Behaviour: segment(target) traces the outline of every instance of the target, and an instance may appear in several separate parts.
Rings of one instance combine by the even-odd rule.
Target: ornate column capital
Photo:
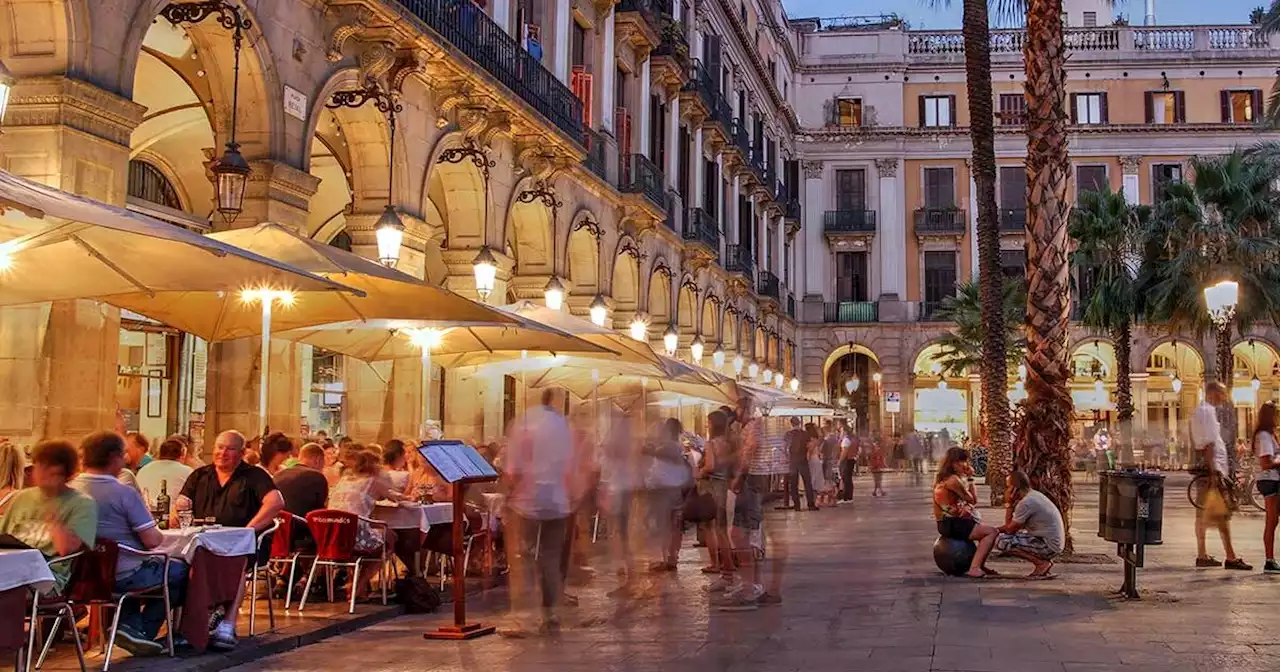
[[[884,158],[874,160],[880,178],[887,178],[896,177],[900,162],[898,158]]]
[[[1134,175],[1139,174],[1139,171],[1143,157],[1138,155],[1119,156],[1119,160],[1124,175]]]
[[[821,179],[823,174],[823,162],[820,160],[805,160],[801,162],[801,166],[805,179]]]

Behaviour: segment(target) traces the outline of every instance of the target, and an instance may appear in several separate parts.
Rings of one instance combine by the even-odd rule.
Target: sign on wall
[[[901,412],[901,398],[899,392],[887,392],[886,397],[885,410],[890,413],[897,413]]]
[[[290,86],[286,85],[284,88],[284,107],[286,114],[302,121],[306,121],[308,109],[308,100],[306,95]]]

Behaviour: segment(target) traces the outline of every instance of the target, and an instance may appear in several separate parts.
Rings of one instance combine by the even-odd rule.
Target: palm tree
[[[1238,150],[1221,157],[1199,157],[1191,160],[1192,180],[1168,186],[1147,230],[1148,247],[1142,288],[1150,303],[1147,311],[1154,322],[1167,324],[1170,328],[1206,333],[1212,330],[1216,337],[1215,370],[1219,381],[1231,387],[1232,360],[1231,343],[1235,329],[1243,332],[1260,319],[1274,319],[1280,311],[1280,203],[1280,199],[1272,185],[1276,167],[1265,146],[1247,153]],[[1239,282],[1239,300],[1233,320],[1220,328],[1211,321],[1203,301],[1203,289],[1226,278]]]
[[[1068,386],[1071,377],[1067,347],[1070,285],[1069,280],[1067,225],[1071,205],[1068,196],[1069,159],[1068,154],[1064,26],[1062,0],[1027,0],[1024,54],[1026,76],[1028,201],[1027,206],[1027,399],[1014,446],[1015,464],[1028,473],[1037,487],[1053,501],[1068,521],[1073,499],[1071,481],[1070,424],[1072,400]]]
[[[1134,317],[1139,307],[1137,283],[1142,251],[1140,234],[1143,222],[1148,219],[1150,209],[1128,205],[1124,192],[1112,192],[1109,185],[1103,185],[1102,190],[1083,193],[1073,213],[1068,232],[1077,245],[1072,258],[1076,267],[1089,266],[1093,274],[1094,282],[1090,296],[1079,296],[1083,306],[1083,324],[1108,334],[1115,344],[1117,385],[1116,402],[1122,445],[1131,446],[1130,428],[1134,412],[1131,388],[1131,333]]]
[[[984,366],[988,360],[986,348],[989,334],[982,311],[983,305],[981,283],[967,282],[957,287],[957,295],[944,299],[938,317],[954,323],[955,327],[939,340],[942,351],[938,360],[945,374],[959,376]],[[1016,279],[1001,278],[1001,320],[1006,326],[1000,339],[1000,350],[1004,353],[1002,359],[997,361],[1000,365],[1001,386],[997,394],[1007,402],[1007,388],[1009,372],[1021,361],[1025,348],[1022,325],[1025,308],[1025,290],[1022,282]],[[982,394],[985,403],[988,393],[984,387]]]
[[[1005,311],[1002,306],[1002,271],[1000,265],[1000,234],[996,196],[996,164],[994,142],[995,135],[990,47],[990,17],[987,0],[963,0],[962,28],[972,151],[970,164],[976,192],[978,267],[978,293],[980,297],[982,351],[991,355],[976,363],[981,378],[982,404],[979,415],[989,457],[988,468],[989,482],[1002,483],[1012,467],[1010,407],[1006,394],[1007,372],[1004,366],[1006,339],[1001,337],[1006,331]],[[995,506],[1003,505],[1004,487],[991,489],[991,504]],[[950,0],[932,0],[933,5],[950,5]]]

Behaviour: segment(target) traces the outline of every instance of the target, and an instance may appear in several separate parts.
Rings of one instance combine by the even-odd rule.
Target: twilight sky
[[[789,18],[871,15],[895,12],[910,22],[912,28],[959,28],[961,0],[951,0],[952,8],[941,11],[933,11],[925,0],[782,0]],[[1247,22],[1251,8],[1270,3],[1262,0],[1156,0],[1157,22],[1163,25],[1225,24],[1242,24]],[[1128,15],[1133,24],[1141,24],[1144,0],[1126,0],[1118,3],[1117,12]]]

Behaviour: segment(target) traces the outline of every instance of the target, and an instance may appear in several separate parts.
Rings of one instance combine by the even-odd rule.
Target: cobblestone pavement
[[[622,606],[604,595],[615,583],[604,571],[590,585],[572,589],[582,598],[559,637],[517,640],[489,637],[462,643],[423,641],[421,633],[438,625],[445,616],[407,616],[239,668],[290,671],[337,669],[376,672],[396,670],[574,672],[711,672],[723,670],[1047,672],[1276,670],[1279,578],[1261,575],[1261,514],[1244,514],[1235,521],[1238,550],[1259,568],[1250,573],[1193,569],[1192,512],[1185,496],[1186,475],[1172,476],[1166,492],[1165,545],[1151,548],[1139,579],[1145,599],[1128,603],[1111,595],[1121,576],[1120,564],[1059,564],[1057,581],[1028,581],[1011,578],[1030,569],[1026,564],[995,563],[1005,577],[978,582],[941,576],[931,561],[930,546],[935,536],[928,506],[928,485],[897,474],[888,480],[889,497],[873,501],[861,480],[856,504],[814,512],[771,513],[768,523],[789,545],[783,604],[745,613],[723,613],[707,606],[699,550],[685,548],[677,575],[664,579],[659,597]],[[1079,552],[1115,555],[1113,549],[1096,537],[1096,484],[1081,483],[1075,535]],[[1221,546],[1211,534],[1210,549],[1221,557]],[[987,520],[1003,519],[1002,512],[991,510]]]

